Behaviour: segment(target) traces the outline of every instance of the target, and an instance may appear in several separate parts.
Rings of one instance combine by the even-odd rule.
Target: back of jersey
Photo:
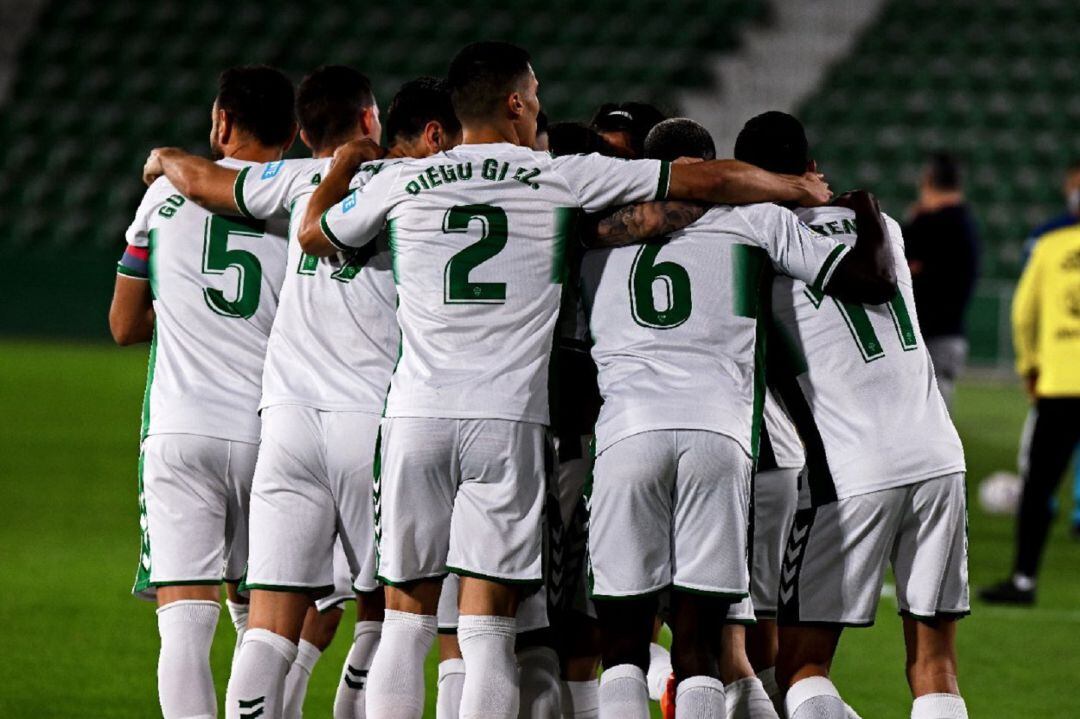
[[[364,237],[386,217],[399,297],[398,317],[402,332],[401,356],[392,381],[385,415],[455,418],[491,418],[548,424],[547,373],[563,278],[565,244],[578,211],[656,197],[660,184],[666,193],[667,166],[653,161],[630,163],[597,156],[552,159],[549,155],[507,143],[467,145],[421,160],[407,160],[378,174],[365,187],[323,218],[330,237],[347,224],[360,218]]]
[[[127,233],[128,244],[149,250],[149,277],[156,316],[143,418],[143,434],[185,433],[246,442],[258,442],[260,425],[258,410],[266,345],[275,313],[286,262],[286,223],[273,224],[241,218],[212,215],[184,197],[163,177],[148,190]],[[252,163],[222,160],[226,167],[240,168]]]
[[[804,487],[814,505],[965,470],[962,446],[939,391],[919,327],[900,228],[891,218],[885,217],[900,291],[889,303],[875,306],[847,303],[832,299],[796,280],[780,276],[773,284],[773,312],[778,330],[770,345],[770,374],[807,447],[808,480]],[[797,215],[816,231],[852,246],[856,239],[854,213],[846,208],[824,207],[800,210]]]
[[[594,344],[592,352],[598,367],[601,392],[604,400],[596,430],[598,451],[639,432],[666,429],[698,429],[724,433],[740,443],[749,456],[754,452],[763,385],[756,376],[757,328],[762,291],[772,270],[769,254],[747,235],[748,228],[732,207],[715,207],[687,228],[645,244],[587,253],[582,264],[582,281]]]

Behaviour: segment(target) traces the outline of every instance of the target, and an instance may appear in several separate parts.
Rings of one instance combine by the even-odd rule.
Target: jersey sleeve
[[[241,213],[250,218],[261,220],[288,216],[291,191],[299,170],[296,166],[289,167],[284,159],[258,165],[242,167],[234,180],[234,200]]]
[[[592,153],[583,155],[569,155],[553,159],[553,168],[567,183],[581,208],[588,212],[596,212],[608,207],[666,198],[670,179],[670,162],[655,160],[625,160]]]
[[[149,248],[152,216],[166,195],[167,181],[161,178],[147,189],[138,207],[134,218],[125,232],[125,239],[127,246],[117,265],[117,274],[142,279],[148,278]]]
[[[330,242],[340,250],[347,251],[364,246],[375,238],[385,225],[392,200],[394,181],[398,178],[398,171],[377,174],[361,187],[353,190],[342,200],[324,212],[320,222],[323,233]]]
[[[840,261],[850,248],[842,242],[816,232],[804,223],[792,211],[773,205],[759,205],[749,209],[751,217],[743,216],[754,230],[762,247],[767,251],[777,271],[803,281],[813,289],[820,292],[827,285]]]

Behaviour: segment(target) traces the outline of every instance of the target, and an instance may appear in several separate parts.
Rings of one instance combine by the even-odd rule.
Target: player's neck
[[[508,121],[497,123],[467,126],[463,127],[462,144],[478,144],[509,143],[517,145],[523,145],[515,127]]]
[[[925,188],[920,199],[920,204],[925,211],[935,211],[959,205],[964,202],[964,194],[960,191],[951,190],[947,191],[937,190],[930,188]]]
[[[281,159],[282,153],[282,147],[268,147],[252,140],[242,140],[224,149],[224,156],[233,159],[260,163],[271,162]]]

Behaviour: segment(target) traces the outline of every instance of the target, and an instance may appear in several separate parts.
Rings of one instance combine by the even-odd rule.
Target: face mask
[[[1069,192],[1067,196],[1067,206],[1070,213],[1074,215],[1080,216],[1080,188],[1076,188]]]

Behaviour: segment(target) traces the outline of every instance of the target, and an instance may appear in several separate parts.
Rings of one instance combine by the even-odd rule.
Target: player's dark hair
[[[740,131],[735,144],[734,154],[736,159],[755,165],[771,172],[800,175],[806,172],[809,161],[809,147],[802,123],[791,115],[777,111],[770,111],[751,118]]]
[[[556,157],[567,155],[595,153],[609,155],[613,154],[610,147],[599,133],[584,124],[573,122],[563,122],[553,124],[548,128],[549,144],[549,149],[552,155]]]
[[[292,83],[280,70],[263,65],[229,67],[219,75],[217,100],[217,108],[226,112],[238,128],[252,135],[261,143],[268,146],[279,146],[287,143],[295,130],[294,103],[294,92]]]
[[[950,191],[960,189],[962,180],[960,163],[954,155],[943,151],[932,152],[928,159],[927,166],[929,183],[932,187],[942,190]]]
[[[644,142],[644,156],[648,158],[672,161],[682,157],[690,157],[711,160],[716,158],[715,144],[707,129],[696,121],[686,118],[672,118],[658,123],[649,133]]]
[[[362,73],[350,67],[339,65],[325,65],[318,68],[305,77],[299,85],[296,101],[296,111],[300,124],[313,148],[317,150],[335,146],[351,138],[363,110],[374,105],[375,101],[370,80]]]
[[[527,51],[510,43],[490,41],[471,43],[459,51],[450,64],[447,79],[455,112],[463,123],[488,120],[499,114],[507,96],[517,88],[529,69],[530,56]]]
[[[603,103],[595,113],[590,126],[600,132],[612,132],[623,131],[629,134],[631,147],[636,157],[643,157],[645,140],[650,131],[667,117],[663,111],[651,104],[643,102],[625,102],[621,103]]]
[[[387,144],[391,145],[396,141],[413,139],[423,131],[428,122],[437,121],[448,134],[457,134],[461,127],[452,105],[446,81],[431,77],[420,77],[403,84],[392,100],[387,115],[385,126]]]

